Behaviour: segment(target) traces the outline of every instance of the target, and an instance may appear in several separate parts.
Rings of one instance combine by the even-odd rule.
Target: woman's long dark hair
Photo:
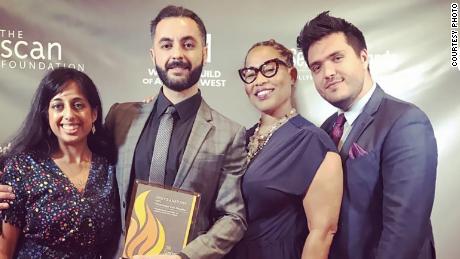
[[[58,143],[57,138],[52,132],[49,125],[48,116],[48,110],[51,99],[57,94],[61,92],[68,83],[72,81],[78,85],[89,102],[92,109],[97,111],[97,118],[94,123],[95,133],[90,133],[87,139],[88,145],[91,151],[112,160],[114,159],[114,149],[102,125],[102,104],[96,87],[92,80],[84,73],[72,68],[56,68],[45,75],[38,87],[33,98],[30,110],[18,133],[11,141],[11,148],[4,158],[12,156],[22,152],[36,152],[44,156],[49,156],[58,150]]]

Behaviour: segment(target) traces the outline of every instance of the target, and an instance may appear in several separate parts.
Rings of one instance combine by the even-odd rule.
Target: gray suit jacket
[[[178,171],[173,186],[185,190],[201,193],[201,198],[197,218],[190,237],[190,243],[181,251],[192,259],[201,258],[220,258],[224,255],[242,238],[247,226],[245,219],[244,203],[241,192],[241,178],[245,169],[246,156],[244,135],[246,131],[243,127],[219,114],[202,101],[196,116],[186,148]],[[122,239],[123,241],[126,228],[125,222],[129,185],[131,181],[134,153],[138,140],[155,102],[145,103],[133,103],[113,104],[106,118],[106,127],[111,132],[118,150],[118,159],[116,170],[120,199],[122,230]]]
[[[437,147],[431,123],[425,114],[415,106],[386,94],[378,85],[375,91],[357,119],[340,152],[344,170],[344,193],[338,230],[330,254],[330,258],[337,259],[426,259],[435,257],[434,246],[430,217],[434,197],[437,161]],[[333,114],[321,127],[330,133],[337,114]],[[353,159],[348,154],[353,151],[353,144],[358,145],[367,152],[361,152]]]

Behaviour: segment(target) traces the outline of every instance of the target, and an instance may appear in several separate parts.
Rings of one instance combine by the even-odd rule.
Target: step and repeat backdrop
[[[200,80],[202,94],[209,104],[220,112],[246,126],[252,126],[258,119],[257,113],[248,101],[237,73],[242,64],[248,48],[254,43],[262,40],[275,39],[294,51],[295,64],[299,71],[295,98],[299,112],[318,125],[335,110],[316,93],[310,73],[301,54],[296,48],[296,37],[305,23],[322,11],[330,10],[332,15],[347,19],[363,31],[367,41],[373,77],[387,92],[399,98],[415,103],[427,113],[433,123],[439,147],[439,161],[436,196],[432,217],[436,244],[439,258],[457,258],[460,248],[457,243],[460,238],[460,207],[453,204],[460,198],[460,183],[458,149],[460,142],[457,131],[460,127],[460,76],[457,45],[458,33],[458,3],[438,0],[426,1],[415,0],[363,1],[292,1],[244,0],[222,1],[200,0],[176,1],[165,0],[147,1],[119,1],[97,0],[73,1],[51,0],[0,0],[0,143],[4,145],[20,126],[29,108],[32,96],[40,80],[47,71],[60,66],[76,68],[85,72],[92,78],[98,87],[103,100],[104,112],[115,102],[138,101],[156,93],[161,85],[149,55],[151,44],[149,25],[160,9],[169,4],[182,5],[193,10],[203,19],[208,31],[209,55]]]

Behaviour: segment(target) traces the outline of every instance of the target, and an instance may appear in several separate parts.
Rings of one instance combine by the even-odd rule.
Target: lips
[[[191,66],[189,63],[178,61],[173,61],[165,65],[167,70],[173,69],[177,70],[178,67],[180,70],[184,70],[185,69],[190,70]]]
[[[333,88],[338,84],[344,81],[343,79],[336,79],[332,81],[327,83],[325,89]]]
[[[169,69],[167,69],[173,73],[173,74],[178,75],[186,71],[187,69],[179,67],[174,68]]]
[[[257,89],[254,94],[259,100],[263,100],[267,99],[274,90],[274,88],[260,88],[262,89]]]
[[[79,130],[80,126],[80,124],[72,123],[70,124],[62,124],[60,125],[62,129],[63,129],[66,134],[74,134]]]

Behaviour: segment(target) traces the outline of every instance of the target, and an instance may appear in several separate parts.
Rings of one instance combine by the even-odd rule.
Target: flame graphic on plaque
[[[164,228],[161,223],[153,214],[147,202],[147,198],[150,191],[146,191],[142,193],[135,199],[131,222],[127,233],[125,249],[123,253],[123,258],[131,258],[135,255],[157,255],[161,253],[165,245],[165,233]]]

